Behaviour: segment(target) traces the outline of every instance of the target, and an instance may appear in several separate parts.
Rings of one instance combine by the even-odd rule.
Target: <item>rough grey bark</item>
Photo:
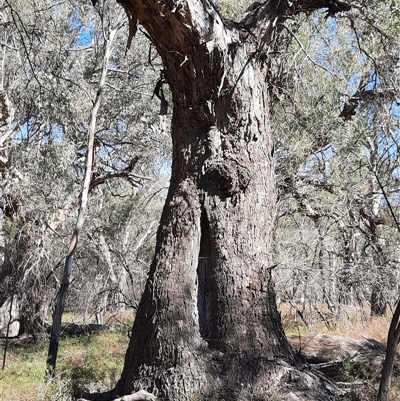
[[[397,348],[400,340],[400,302],[398,302],[392,318],[388,333],[386,353],[384,362],[382,372],[378,394],[378,401],[389,401],[389,395],[391,382],[394,363],[397,352]]]
[[[172,91],[174,107],[172,125],[173,157],[171,182],[158,233],[156,251],[142,299],[136,317],[122,375],[116,389],[103,397],[109,399],[143,388],[154,393],[164,400],[206,399],[217,395],[230,401],[248,396],[265,399],[290,381],[302,380],[291,369],[298,361],[284,334],[276,306],[272,277],[272,241],[276,202],[272,132],[269,123],[268,72],[269,62],[268,49],[286,12],[296,12],[298,6],[310,7],[323,2],[299,2],[291,8],[287,2],[257,4],[239,26],[222,20],[211,2],[191,0],[181,2],[144,0],[122,0],[131,22],[131,36],[136,31],[136,18],[144,26],[163,59],[166,78]],[[329,400],[329,391],[321,391],[321,399]]]
[[[397,348],[400,341],[400,300],[397,300],[397,304],[390,323],[387,340],[387,345],[385,359],[383,365],[380,383],[378,393],[378,401],[389,401],[389,396],[392,377],[393,369],[397,352]],[[389,200],[386,192],[378,175],[374,169],[373,171],[377,182],[383,196],[388,206],[392,218],[398,231],[400,232],[400,224]]]

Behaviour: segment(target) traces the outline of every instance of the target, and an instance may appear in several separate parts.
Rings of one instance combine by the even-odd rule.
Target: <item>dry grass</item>
[[[279,307],[284,328],[287,335],[310,335],[319,333],[324,334],[338,335],[358,339],[372,338],[382,343],[386,344],[387,335],[391,319],[391,316],[381,317],[370,317],[370,311],[367,307],[359,308],[352,306],[343,307],[338,313],[333,313],[323,306],[314,309],[304,308],[300,305],[291,305],[282,303]]]
[[[317,334],[337,335],[362,340],[366,338],[371,338],[380,342],[386,344],[389,327],[391,320],[391,311],[386,317],[371,317],[369,308],[349,306],[344,307],[335,313],[320,305],[312,309],[303,308],[302,305],[297,305],[281,304],[279,308],[281,315],[284,328],[287,335],[306,336]],[[358,401],[376,401],[380,375],[379,369],[374,378],[364,382],[363,386],[356,391],[354,399]],[[393,375],[390,396],[390,401],[400,400],[400,377],[399,372]],[[352,371],[350,376],[353,375],[353,382],[360,382],[360,378],[357,375],[357,371]]]

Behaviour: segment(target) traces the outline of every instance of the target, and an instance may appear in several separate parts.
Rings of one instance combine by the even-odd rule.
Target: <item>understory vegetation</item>
[[[111,388],[115,385],[120,375],[129,339],[128,334],[133,321],[126,313],[120,320],[111,319],[107,322],[115,327],[112,331],[107,330],[94,333],[76,336],[64,336],[60,342],[60,347],[58,361],[58,373],[53,379],[49,379],[46,373],[46,360],[48,344],[43,342],[34,343],[31,338],[24,338],[11,340],[6,357],[5,369],[0,372],[0,401],[68,401],[80,396],[82,392],[89,391],[93,392]]]
[[[46,378],[45,366],[47,343],[34,343],[28,338],[12,341],[7,352],[5,370],[0,372],[0,401],[71,401],[81,396],[85,392],[105,391],[114,386],[119,378],[129,340],[129,331],[133,321],[127,313],[119,318],[106,319],[108,324],[115,324],[116,331],[104,331],[78,336],[64,336],[60,343],[58,374],[53,380]],[[390,322],[389,317],[369,317],[367,311],[357,311],[352,308],[347,309],[348,319],[333,322],[329,320],[329,316],[322,312],[321,314],[305,312],[303,318],[308,322],[307,326],[293,307],[282,304],[280,310],[286,335],[304,337],[322,333],[332,335],[336,335],[358,339],[372,338],[384,344]],[[371,380],[366,381],[361,367],[343,358],[343,374],[347,376],[349,383],[364,380],[364,395],[369,394],[371,398],[354,398],[354,400],[375,401],[380,372]],[[392,383],[391,394],[394,401],[400,394],[400,376],[396,371]]]
[[[116,330],[112,332],[106,330],[79,336],[64,336],[60,343],[58,374],[53,380],[46,379],[45,364],[47,352],[47,343],[33,343],[30,338],[12,340],[7,351],[5,370],[0,372],[0,401],[71,401],[81,396],[85,392],[103,391],[114,387],[120,376],[129,339],[129,331],[133,321],[128,313],[117,319],[114,317],[106,322],[111,325],[115,324]],[[296,309],[289,305],[282,303],[280,310],[286,334],[290,337],[295,336],[302,338],[322,333],[328,335],[341,336],[359,339],[371,338],[385,344],[390,317],[369,317],[369,310],[357,310],[351,307],[346,310],[348,318],[335,321],[329,318],[329,314],[305,311],[303,316],[304,322]],[[376,375],[367,380],[362,367],[343,358],[342,365],[343,377],[347,377],[348,386],[356,382],[353,400],[371,401],[375,400],[379,381],[380,372],[376,370]],[[391,391],[393,399],[400,395],[400,377],[395,370]]]

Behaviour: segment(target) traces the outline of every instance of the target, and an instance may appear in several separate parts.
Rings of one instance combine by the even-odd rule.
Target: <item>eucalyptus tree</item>
[[[330,163],[335,154],[334,143],[341,140],[340,130],[343,123],[339,117],[342,105],[342,95],[348,88],[348,78],[357,63],[357,54],[346,49],[351,46],[350,35],[337,27],[344,25],[345,16],[338,16],[335,24],[320,15],[301,24],[296,21],[286,26],[286,35],[282,40],[279,59],[275,66],[277,73],[273,86],[272,124],[276,139],[276,169],[279,197],[275,241],[277,268],[277,289],[281,299],[313,308],[319,303],[325,302],[331,310],[336,304],[336,291],[335,278],[338,268],[332,262],[332,252],[337,252],[337,241],[332,234],[332,224],[341,220]]]
[[[91,195],[85,232],[81,240],[83,246],[77,249],[76,261],[77,265],[67,304],[68,310],[88,319],[95,315],[97,323],[105,323],[107,317],[118,317],[137,308],[147,275],[153,253],[155,232],[162,203],[165,182],[158,181],[153,178],[151,184],[145,186],[135,194],[130,190],[129,185],[112,185],[111,191],[107,186],[100,187],[101,196]]]
[[[277,311],[271,273],[275,265],[272,247],[275,208],[274,149],[271,127],[270,104],[283,101],[281,80],[293,59],[280,57],[278,39],[296,35],[298,30],[312,20],[316,29],[324,25],[327,36],[335,35],[337,43],[342,37],[347,48],[343,55],[339,50],[329,54],[329,65],[317,51],[314,59],[301,44],[299,51],[327,72],[328,78],[324,82],[328,91],[331,83],[334,92],[328,101],[334,108],[326,121],[314,110],[324,104],[323,99],[304,83],[302,107],[308,107],[309,121],[298,115],[292,94],[297,81],[290,81],[287,96],[295,122],[308,134],[309,141],[291,167],[293,172],[315,170],[305,185],[310,187],[320,185],[323,190],[315,195],[321,197],[330,195],[326,158],[336,150],[328,145],[340,140],[334,129],[343,127],[358,106],[350,111],[343,106],[353,98],[353,88],[358,85],[366,54],[357,50],[362,37],[360,29],[369,25],[373,36],[377,32],[370,17],[380,10],[381,2],[357,3],[352,11],[349,4],[336,1],[287,1],[254,3],[241,20],[234,22],[221,17],[213,2],[189,0],[183,1],[121,0],[130,20],[130,43],[139,22],[147,32],[163,60],[165,77],[171,89],[174,108],[172,122],[173,157],[171,182],[157,237],[156,252],[135,321],[121,379],[115,389],[100,399],[112,398],[145,387],[166,400],[206,399],[215,396],[231,399],[256,398],[266,400],[275,390],[281,400],[288,396],[282,388],[287,385],[287,375],[298,362],[285,338]],[[303,198],[298,181],[288,178],[298,207],[310,215],[319,237],[325,236],[331,214],[327,218],[318,216],[318,209]],[[333,72],[334,60],[343,57],[349,61],[345,72],[342,64]],[[319,8],[326,8],[327,15],[311,13]],[[323,43],[325,34],[309,35]],[[333,194],[328,210],[334,208],[337,194]],[[330,398],[327,389],[324,398]]]
[[[26,118],[25,112],[16,99],[15,94],[19,92],[23,92],[26,82],[24,75],[25,69],[22,60],[27,50],[19,40],[18,33],[15,28],[15,16],[11,11],[8,2],[2,2],[1,7],[1,89],[1,137],[0,141],[1,165],[1,206],[3,212],[1,216],[2,256],[2,273],[0,277],[0,283],[2,287],[0,303],[4,302],[16,289],[18,280],[15,276],[21,276],[18,266],[21,261],[22,256],[29,246],[26,235],[15,230],[18,210],[20,209],[18,198],[14,196],[12,186],[17,187],[24,177],[17,167],[12,163],[12,141]],[[15,252],[15,247],[10,244],[10,238],[13,238],[13,242],[20,245],[19,252]],[[22,226],[23,222],[18,222]]]
[[[399,34],[396,22],[399,18],[397,2],[380,3],[368,3],[368,10],[360,4],[354,7],[352,12],[336,18],[336,24],[316,18],[305,24],[287,26],[288,38],[284,44],[289,50],[277,66],[282,72],[274,87],[273,125],[276,132],[277,172],[279,195],[276,250],[278,263],[278,290],[284,299],[303,303],[312,307],[323,300],[333,312],[337,313],[341,303],[353,302],[359,305],[370,304],[373,313],[383,313],[387,302],[394,300],[396,270],[398,255],[394,251],[398,236],[391,220],[384,217],[387,213],[376,177],[381,178],[392,197],[398,185],[396,176],[398,132],[398,57],[397,42]],[[288,285],[287,278],[293,276],[293,285]]]
[[[10,259],[14,268],[12,277],[17,289],[26,328],[34,334],[40,327],[32,323],[33,318],[42,326],[48,315],[56,287],[58,271],[72,222],[80,201],[80,187],[83,171],[89,113],[96,93],[104,46],[102,23],[118,11],[104,3],[96,9],[81,2],[32,2],[27,5],[23,2],[4,2],[3,11],[7,13],[10,30],[3,63],[3,83],[15,113],[11,124],[12,132],[7,149],[7,169],[10,179],[2,180],[4,203],[9,216],[4,223],[6,246],[10,251]],[[145,38],[135,43],[135,49],[125,56],[127,26],[123,25],[121,31],[126,33],[116,39],[110,56],[109,71],[95,134],[95,156],[89,190],[97,205],[105,195],[115,208],[126,197],[150,197],[151,185],[156,186],[158,172],[155,167],[170,144],[158,126],[159,101],[152,94],[160,72],[156,57]],[[84,237],[82,241],[83,251],[79,253],[82,262],[89,261],[83,249],[96,249],[99,260],[106,259],[99,244],[93,244],[93,238]],[[142,217],[157,219],[157,212],[153,215],[148,214],[146,204],[141,204],[143,208],[137,218],[139,225]],[[116,238],[111,233],[102,240],[106,247],[116,247]],[[96,218],[107,222],[109,209],[105,207],[97,210]],[[82,266],[82,271],[93,275],[97,267]],[[122,230],[135,234],[125,223],[115,222]],[[116,261],[114,271],[123,266]],[[96,230],[88,223],[88,232]],[[11,294],[10,282],[6,294]]]
[[[365,57],[364,68],[359,74],[358,84],[347,103],[347,109],[352,103],[354,118],[363,129],[358,124],[354,131],[359,137],[365,156],[367,172],[365,177],[368,184],[366,193],[363,201],[358,200],[360,213],[366,239],[365,252],[372,257],[374,272],[371,283],[371,314],[381,315],[385,314],[387,301],[393,301],[393,296],[388,298],[388,291],[393,290],[395,268],[398,262],[390,244],[396,231],[395,222],[390,217],[383,198],[383,191],[394,201],[393,194],[397,192],[398,184],[397,168],[399,157],[398,147],[400,123],[399,114],[400,108],[399,87],[400,56],[398,52],[398,41],[400,31],[397,23],[400,17],[400,4],[395,1],[377,4],[374,15],[365,13],[364,18],[366,23],[364,35],[359,43],[360,50]],[[379,33],[372,31],[377,24],[382,27]],[[346,113],[344,108],[342,115]]]
[[[10,271],[9,256],[6,247],[3,225],[4,217],[7,212],[7,201],[4,196],[5,190],[4,182],[9,174],[8,167],[8,158],[7,145],[9,140],[13,133],[13,127],[15,111],[14,105],[11,103],[9,95],[5,89],[6,75],[6,70],[7,56],[9,51],[9,47],[13,47],[13,42],[10,38],[11,34],[10,23],[10,16],[6,9],[2,8],[0,12],[1,34],[2,51],[1,54],[1,69],[0,92],[1,113],[0,126],[0,164],[1,184],[0,209],[0,286]],[[3,292],[0,298],[0,305],[2,305],[6,298]],[[15,75],[11,81],[16,80]]]
[[[272,248],[276,199],[274,150],[270,114],[270,92],[275,68],[279,67],[276,52],[277,39],[285,29],[285,22],[324,7],[329,18],[350,10],[350,5],[342,2],[307,1],[255,3],[240,21],[235,22],[222,18],[212,1],[182,1],[122,0],[130,21],[130,42],[139,22],[147,32],[163,61],[165,78],[170,86],[173,101],[172,134],[173,149],[171,181],[157,237],[156,251],[136,317],[122,375],[117,387],[103,398],[111,398],[145,387],[166,400],[208,399],[218,394],[221,398],[236,399],[250,398],[265,399],[275,392],[283,400],[295,389],[289,385],[289,377],[308,378],[311,389],[303,390],[313,397],[320,390],[326,400],[332,395],[316,377],[296,370],[298,360],[285,337],[277,310],[271,273],[275,265]]]
[[[104,15],[102,15],[102,23],[103,39],[105,43],[102,64],[98,80],[98,86],[91,110],[87,132],[87,146],[85,160],[85,166],[83,178],[82,189],[80,193],[80,202],[78,215],[65,260],[63,273],[54,313],[47,361],[48,367],[52,375],[55,376],[55,368],[57,359],[59,340],[61,333],[61,322],[72,271],[73,259],[78,243],[80,235],[84,225],[89,193],[92,180],[93,168],[95,165],[94,161],[95,143],[95,133],[97,129],[97,119],[105,87],[110,59],[113,49],[113,42],[123,25],[122,20],[122,14],[120,9],[120,13],[114,21],[111,18],[107,21]]]

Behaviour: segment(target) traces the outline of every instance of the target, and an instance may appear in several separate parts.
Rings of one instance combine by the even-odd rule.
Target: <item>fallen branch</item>
[[[151,401],[155,400],[155,396],[152,394],[144,390],[143,390],[138,391],[138,392],[120,397],[113,400],[111,401]],[[89,400],[82,398],[81,398],[76,401],[89,401]]]

